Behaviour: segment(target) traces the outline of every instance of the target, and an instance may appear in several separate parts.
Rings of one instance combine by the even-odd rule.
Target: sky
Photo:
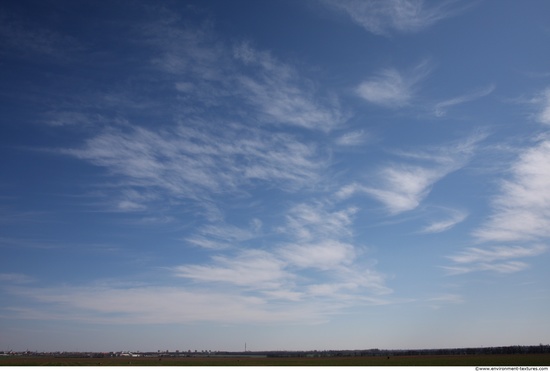
[[[410,0],[295,0],[109,1],[19,0],[0,3],[0,350],[72,351],[245,350],[291,350],[439,348],[550,344],[550,250],[550,2],[501,0],[432,1]]]

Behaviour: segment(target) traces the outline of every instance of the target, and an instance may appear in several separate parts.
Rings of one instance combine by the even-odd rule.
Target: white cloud
[[[550,167],[550,142],[543,137],[534,146],[524,149],[516,160],[511,165],[509,171],[509,178],[501,181],[499,193],[494,197],[492,202],[493,210],[487,221],[473,232],[479,243],[486,244],[493,244],[497,242],[517,242],[512,246],[507,245],[491,246],[487,248],[468,248],[448,258],[456,265],[445,269],[451,274],[460,274],[477,271],[491,271],[499,273],[514,273],[528,268],[529,264],[518,259],[538,256],[548,251],[545,245],[535,243],[550,236],[548,229],[550,222]]]
[[[379,294],[387,294],[392,292],[383,286],[377,286],[381,278],[375,275],[370,276],[367,274],[364,281],[337,282],[311,285],[307,287],[307,294],[311,297],[332,298],[343,304],[363,304],[382,305],[391,303],[391,301],[377,296],[354,295],[353,292],[359,290],[363,287],[370,287],[369,289],[376,292]]]
[[[550,166],[550,140],[541,140],[538,144],[524,151],[510,169],[510,178],[501,182],[500,189],[500,194],[493,199],[493,212],[486,223],[474,232],[474,236],[482,241],[523,241],[549,237],[550,213]]]
[[[268,301],[272,300],[305,301],[320,299],[329,306],[343,307],[342,298],[361,298],[366,290],[380,296],[391,292],[384,284],[384,277],[373,269],[360,262],[359,258],[363,252],[348,241],[352,234],[352,218],[356,211],[355,208],[336,210],[320,202],[307,204],[301,203],[290,209],[284,226],[277,230],[282,241],[262,250],[253,249],[233,251],[224,255],[213,256],[211,264],[191,265],[184,265],[174,268],[175,275],[193,280],[197,283],[215,283],[242,287],[243,291],[257,291]],[[321,288],[328,283],[341,289],[337,292],[316,290],[312,288]],[[223,231],[217,230],[215,234],[226,235]],[[254,222],[251,227],[258,226]],[[236,231],[229,231],[230,235]]]
[[[261,221],[257,219],[253,219],[250,224],[250,228],[243,228],[223,223],[218,223],[214,225],[208,225],[200,228],[197,234],[185,239],[188,242],[203,248],[210,249],[219,249],[234,248],[242,242],[252,239],[256,237],[261,227]]]
[[[392,291],[384,285],[384,276],[362,263],[357,262],[358,251],[352,244],[327,237],[341,238],[349,236],[353,209],[328,212],[326,204],[298,205],[291,213],[295,218],[289,220],[284,233],[293,240],[299,237],[298,242],[282,244],[270,251],[255,249],[238,249],[224,255],[213,255],[209,264],[186,264],[169,268],[169,272],[181,280],[190,280],[181,287],[145,286],[130,283],[113,285],[108,283],[91,287],[43,287],[39,288],[10,286],[5,289],[12,294],[40,303],[40,313],[26,307],[3,309],[22,319],[65,319],[104,324],[177,324],[202,321],[230,324],[244,322],[248,324],[315,323],[326,321],[329,315],[342,312],[349,306],[385,304],[389,301],[379,297]],[[211,226],[202,230],[213,235],[239,239],[243,238],[243,230],[224,226]],[[253,220],[249,227],[255,231],[261,227],[261,222]],[[14,281],[18,276],[4,275],[1,279]],[[321,275],[312,273],[311,269],[321,270]],[[301,234],[302,230],[308,230],[311,234]],[[372,293],[372,297],[366,296],[365,290]]]
[[[412,95],[411,88],[411,84],[405,82],[400,73],[393,69],[389,69],[383,71],[371,79],[360,84],[356,90],[358,95],[369,102],[383,106],[394,107],[401,107],[408,104]]]
[[[341,187],[334,195],[337,201],[338,200],[344,200],[351,197],[360,192],[363,191],[363,186],[357,182],[353,182],[355,183],[348,184]]]
[[[267,252],[258,250],[242,250],[236,257],[230,258],[223,256],[213,256],[214,265],[185,265],[174,268],[176,276],[188,278],[202,282],[216,282],[254,288],[279,288],[289,275],[284,269],[285,263],[273,255]]]
[[[316,296],[323,294],[333,301],[340,301],[344,298],[360,300],[363,288],[376,294],[386,294],[392,291],[384,285],[385,277],[370,267],[365,267],[360,260],[364,250],[350,243],[353,233],[352,228],[353,218],[358,209],[353,207],[339,210],[333,210],[327,204],[317,203],[315,204],[300,204],[290,210],[287,219],[287,224],[281,231],[289,237],[290,242],[281,244],[275,252],[282,259],[287,263],[288,269],[296,274],[299,282],[299,278],[306,279],[315,283],[304,289],[307,294]],[[323,272],[327,277],[316,275],[310,277],[310,269]]]
[[[292,208],[287,216],[286,226],[279,230],[290,237],[290,242],[282,245],[276,252],[289,264],[301,268],[314,268],[324,270],[331,270],[338,269],[342,266],[352,264],[357,255],[357,250],[353,245],[343,241],[350,238],[352,234],[351,226],[353,217],[357,210],[353,207],[334,211],[328,210],[327,206],[320,203],[314,204],[308,204],[302,203]]]
[[[478,244],[490,245],[488,248],[478,247],[465,249],[457,254],[447,257],[456,265],[444,268],[451,274],[462,274],[477,271],[489,271],[505,274],[514,273],[528,268],[529,264],[518,259],[537,256],[547,252],[547,246],[538,243],[543,239],[550,237],[550,167],[550,142],[546,136],[541,136],[534,145],[521,151],[519,156],[511,165],[508,171],[509,176],[500,182],[499,191],[492,201],[492,213],[482,225],[473,232],[473,236],[477,239]],[[497,242],[514,242],[514,245],[493,245]]]
[[[206,249],[218,250],[223,249],[227,249],[232,247],[232,245],[226,242],[217,240],[210,239],[206,237],[197,235],[190,237],[184,240],[192,245]]]
[[[60,287],[35,288],[11,287],[10,293],[40,303],[40,312],[26,307],[3,309],[12,311],[14,317],[25,319],[52,320],[69,320],[99,324],[182,324],[205,321],[221,324],[233,324],[237,323],[256,324],[304,323],[309,324],[326,321],[328,315],[337,305],[324,307],[318,303],[286,301],[284,306],[255,295],[245,295],[231,291],[220,291],[200,289],[187,289],[175,287],[152,286],[120,288],[106,286],[88,287],[64,286]]]
[[[115,210],[122,212],[133,212],[144,211],[148,209],[147,204],[158,199],[156,194],[150,191],[141,190],[139,191],[129,188],[131,189],[123,189],[119,191],[120,194],[118,203],[116,205]]]
[[[467,213],[462,211],[456,210],[451,210],[448,218],[438,221],[430,223],[430,224],[422,229],[420,233],[438,233],[446,231],[465,220],[468,215]]]
[[[293,68],[278,61],[268,53],[255,50],[244,42],[235,48],[234,53],[235,58],[248,66],[259,67],[257,73],[251,74],[248,68],[248,75],[240,75],[236,78],[245,99],[259,109],[260,119],[278,124],[285,124],[326,131],[330,130],[343,122],[343,117],[338,102],[333,99],[320,100],[317,94],[313,88],[313,84],[299,75]]]
[[[391,214],[395,214],[415,209],[431,190],[432,185],[445,176],[449,171],[446,169],[430,169],[417,166],[401,165],[399,166],[391,166],[383,169],[379,174],[381,181],[381,185],[375,188],[367,187],[363,187],[362,191],[370,195],[384,204],[388,209]]]
[[[226,224],[221,225],[212,225],[206,226],[200,229],[201,233],[205,235],[224,240],[235,241],[241,241],[248,240],[254,237],[254,233],[249,229],[245,229],[230,225]]]
[[[396,214],[415,209],[427,196],[435,183],[450,173],[462,168],[471,157],[478,142],[485,138],[485,134],[477,134],[463,141],[436,148],[430,151],[407,152],[401,151],[395,154],[408,159],[407,163],[392,164],[384,167],[375,174],[375,181],[371,182],[373,186],[355,183],[342,187],[336,194],[336,199],[343,199],[348,198],[357,193],[365,193],[376,199],[385,205],[390,214]],[[410,164],[411,161],[419,162],[422,164]]]
[[[99,123],[105,123],[108,121],[100,115],[96,114],[86,114],[81,112],[63,111],[51,111],[45,114],[46,118],[45,122],[49,125],[54,126],[74,125],[83,126],[89,126],[96,125]]]
[[[550,125],[550,88],[541,93],[535,98],[531,101],[540,107],[540,111],[536,118],[540,123]]]
[[[439,117],[446,115],[447,109],[450,107],[465,103],[488,95],[492,93],[495,88],[493,84],[488,87],[474,91],[470,93],[447,100],[440,102],[436,104],[434,110],[434,114]]]
[[[466,264],[480,262],[491,262],[499,260],[505,260],[514,259],[539,255],[545,252],[547,248],[541,245],[536,245],[530,248],[514,246],[515,247],[508,247],[504,246],[500,247],[495,247],[491,249],[471,248],[466,249],[460,254],[449,257],[454,262],[458,264]]]
[[[340,146],[358,146],[364,144],[369,137],[364,130],[355,130],[357,131],[352,131],[344,134],[336,138],[335,143]]]
[[[280,251],[280,255],[290,264],[303,268],[315,268],[323,270],[332,269],[336,268],[342,265],[350,265],[356,257],[355,249],[353,245],[333,240],[323,240],[317,243],[298,243],[285,245]]]
[[[329,131],[345,121],[338,100],[331,96],[323,97],[313,81],[303,76],[292,66],[276,59],[269,52],[255,49],[248,42],[238,42],[232,49],[220,42],[219,37],[210,25],[195,27],[190,26],[183,28],[179,25],[178,16],[173,14],[168,19],[151,24],[142,30],[148,39],[148,45],[157,50],[159,55],[151,62],[160,70],[176,76],[178,80],[173,86],[181,94],[180,99],[184,106],[177,109],[191,113],[212,113],[212,107],[228,107],[233,112],[242,116],[244,120],[280,125],[296,126],[324,131]],[[235,110],[235,100],[239,100],[240,105],[246,103],[251,106],[241,110]]]
[[[402,73],[395,69],[391,68],[382,70],[374,76],[360,84],[356,89],[356,93],[362,98],[370,103],[390,108],[399,108],[409,105],[413,98],[416,91],[416,85],[424,79],[428,74],[430,69],[427,62],[423,62],[407,73]]]
[[[329,5],[343,11],[355,22],[369,32],[380,35],[389,35],[392,31],[405,32],[417,32],[457,13],[458,9],[450,7],[453,2],[438,2],[435,6],[427,6],[423,0],[325,0],[324,2]]]
[[[175,13],[169,13],[164,9],[158,20],[142,26],[140,30],[143,36],[138,41],[152,48],[156,51],[155,57],[151,59],[151,63],[163,71],[171,74],[195,76],[201,79],[213,81],[222,79],[225,70],[224,65],[228,57],[226,49],[218,43],[216,35],[211,28],[211,24],[193,25],[189,22],[182,28],[180,16]]]
[[[528,268],[529,266],[527,263],[519,261],[508,261],[504,262],[499,262],[495,263],[491,262],[483,262],[473,265],[469,266],[465,266],[443,267],[447,272],[448,275],[458,275],[470,273],[470,272],[485,271],[493,272],[501,274],[511,274],[517,272],[522,271]]]
[[[122,211],[128,212],[129,211],[141,211],[146,209],[147,208],[143,205],[132,201],[125,200],[118,203],[117,208]]]
[[[328,211],[324,205],[320,204],[311,204],[301,203],[291,209],[288,214],[286,227],[282,231],[290,235],[295,239],[301,242],[325,238],[345,238],[351,235],[350,226],[352,222],[352,218],[358,209],[351,207],[346,209],[335,211]]]
[[[313,184],[320,176],[319,172],[324,164],[316,150],[315,146],[301,142],[290,135],[250,129],[246,131],[240,125],[226,125],[223,131],[215,130],[209,131],[204,129],[198,130],[182,126],[170,131],[153,131],[138,127],[123,131],[108,130],[86,141],[83,147],[62,152],[104,167],[111,173],[119,177],[122,184],[129,188],[146,188],[150,194],[160,189],[174,197],[202,199],[206,193],[228,193],[235,192],[239,186],[256,182],[266,182],[272,187],[279,187],[283,189],[296,189]],[[131,207],[130,202],[141,203],[130,199],[125,207]]]
[[[548,250],[546,246],[542,245],[535,245],[531,247],[519,246],[496,246],[489,248],[479,248],[475,247],[465,249],[461,252],[455,255],[447,257],[455,264],[453,266],[443,268],[451,275],[456,275],[479,271],[490,271],[505,274],[509,274],[524,270],[528,268],[530,264],[517,260],[537,256],[543,254]]]

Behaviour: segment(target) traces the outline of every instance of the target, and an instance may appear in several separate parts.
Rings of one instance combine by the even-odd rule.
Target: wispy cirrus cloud
[[[291,67],[278,61],[266,52],[256,50],[246,43],[242,43],[234,48],[234,58],[249,67],[256,67],[258,71],[251,75],[238,74],[237,82],[245,98],[260,111],[260,118],[269,122],[298,126],[310,129],[318,129],[328,131],[343,123],[344,117],[337,100],[328,98],[322,99],[313,88],[313,84],[302,77]]]
[[[45,121],[48,125],[55,126],[73,125],[82,126],[89,126],[96,123],[101,122],[105,122],[105,118],[101,117],[101,115],[91,115],[80,112],[62,111],[50,111],[44,115],[46,119]]]
[[[524,150],[519,157],[509,168],[510,177],[502,181],[500,185],[500,193],[493,199],[493,212],[488,221],[474,232],[474,236],[480,240],[488,242],[495,241],[530,241],[550,236],[550,232],[547,227],[550,223],[550,216],[548,212],[550,208],[550,165],[550,139],[540,139],[537,144]]]
[[[417,85],[429,74],[430,70],[428,62],[422,62],[409,71],[405,72],[401,72],[393,68],[389,68],[382,70],[359,85],[356,89],[356,94],[368,102],[377,105],[390,108],[400,108],[409,105],[413,99],[417,89]]]
[[[212,265],[185,265],[174,268],[175,275],[203,282],[213,282],[243,286],[256,289],[269,289],[278,288],[282,286],[281,282],[285,280],[290,275],[285,270],[285,262],[281,260],[271,253],[259,250],[242,250],[235,257],[219,256],[214,256]]]
[[[451,1],[439,2],[431,6],[427,4],[424,0],[324,0],[323,2],[329,6],[344,12],[356,23],[371,33],[379,35],[389,35],[395,31],[404,33],[417,32],[429,27],[442,20],[457,14],[463,10],[455,6],[455,2]]]
[[[432,222],[428,225],[423,228],[420,232],[423,233],[438,233],[446,231],[452,228],[466,219],[469,214],[465,212],[460,210],[448,210],[449,216],[446,218],[438,221]]]
[[[71,320],[94,324],[187,324],[195,322],[208,321],[217,324],[279,324],[291,322],[313,324],[326,321],[334,308],[328,304],[324,307],[319,303],[289,301],[283,307],[254,294],[244,294],[233,291],[219,290],[190,289],[173,286],[132,286],[126,287],[102,286],[90,286],[86,287],[70,286],[40,288],[12,286],[7,289],[8,293],[40,304],[40,312],[31,307],[1,308],[2,314],[11,313],[12,318],[43,320]]]
[[[196,76],[199,80],[220,81],[227,70],[228,53],[226,49],[220,41],[209,22],[198,24],[190,18],[185,18],[180,14],[167,9],[162,6],[148,6],[152,16],[149,21],[138,24],[134,30],[135,42],[148,47],[156,52],[149,55],[151,64],[163,71],[176,76]]]
[[[448,275],[458,275],[465,274],[473,272],[491,272],[501,274],[512,274],[526,269],[530,266],[526,263],[521,261],[508,261],[504,262],[489,263],[482,262],[475,265],[465,266],[457,266],[443,267],[446,271]]]
[[[302,203],[292,208],[288,213],[285,227],[280,230],[288,235],[289,242],[283,244],[278,248],[278,252],[289,264],[299,268],[314,268],[322,270],[334,270],[339,268],[343,265],[348,265],[352,264],[358,253],[355,247],[348,242],[352,233],[351,226],[353,217],[357,210],[353,207],[341,210],[328,210],[324,204],[306,204]]]
[[[550,142],[547,134],[538,137],[534,144],[523,149],[507,170],[508,176],[500,181],[498,193],[492,198],[492,212],[485,222],[472,233],[479,244],[485,244],[489,248],[468,248],[448,258],[456,265],[444,268],[451,274],[460,274],[477,271],[491,271],[501,273],[512,273],[526,269],[530,265],[523,260],[547,252],[547,246],[540,242],[550,236],[548,229],[550,222],[550,171],[548,167],[550,163]],[[493,245],[497,242],[515,245]]]
[[[286,217],[287,220],[285,225],[280,231],[288,235],[301,242],[322,238],[348,237],[351,236],[350,226],[357,209],[353,207],[335,211],[330,211],[322,204],[300,203],[290,209]]]
[[[149,22],[136,22],[129,37],[131,48],[138,46],[148,69],[148,75],[133,74],[130,67],[128,76],[117,76],[117,88],[110,86],[107,92],[90,93],[93,87],[74,105],[68,103],[46,113],[44,121],[52,126],[85,125],[91,134],[82,146],[59,151],[103,168],[120,191],[111,188],[105,190],[115,211],[142,212],[150,205],[173,198],[210,200],[213,195],[244,192],[243,186],[262,184],[287,191],[302,189],[317,184],[329,159],[329,150],[290,132],[289,127],[300,127],[308,130],[329,132],[345,120],[337,100],[319,90],[314,82],[291,65],[276,58],[269,52],[256,49],[245,42],[223,43],[209,23],[182,22],[182,16],[161,7],[150,6]],[[197,236],[194,241],[204,245],[213,243]],[[161,124],[152,129],[148,126],[153,122]],[[133,89],[124,89],[130,80]],[[151,91],[162,92],[155,96]]]
[[[358,259],[364,251],[351,243],[353,214],[357,211],[353,208],[335,210],[323,203],[302,203],[289,210],[284,226],[276,230],[281,240],[261,250],[238,248],[238,243],[234,245],[236,248],[223,254],[212,256],[211,263],[196,265],[182,265],[173,269],[177,276],[193,280],[196,284],[205,283],[217,283],[221,285],[237,285],[245,292],[252,291],[257,292],[268,301],[273,299],[293,301],[322,300],[329,304],[333,302],[335,306],[344,306],[340,303],[343,294],[348,298],[357,298],[365,290],[376,295],[383,295],[392,291],[384,285],[384,276]],[[319,290],[329,283],[340,291]],[[304,287],[303,283],[316,283]]]
[[[539,113],[535,116],[537,121],[543,124],[550,124],[550,87],[537,95],[536,97],[531,100],[532,103],[539,107]]]
[[[518,260],[539,255],[547,251],[547,247],[542,245],[535,245],[531,247],[513,246],[514,247],[501,246],[483,249],[479,248],[468,248],[464,250],[459,254],[448,257],[455,265],[443,267],[449,275],[464,274],[479,271],[487,271],[505,274],[509,274],[524,270],[530,266],[526,262]]]
[[[368,133],[363,130],[354,130],[356,131],[351,131],[343,134],[335,139],[335,144],[339,146],[345,146],[343,147],[352,146],[358,146],[364,144],[368,141],[370,137]]]
[[[236,226],[218,222],[217,224],[213,224],[201,227],[197,233],[185,239],[185,241],[202,248],[211,249],[226,249],[238,247],[242,242],[253,239],[258,236],[262,223],[258,218],[253,218],[247,228],[238,227]]]
[[[375,294],[386,294],[392,292],[385,284],[385,279],[383,275],[362,262],[361,258],[365,252],[362,247],[358,247],[352,243],[353,233],[352,225],[354,216],[357,211],[354,207],[336,210],[328,205],[321,203],[314,204],[299,204],[288,212],[286,226],[280,230],[288,235],[289,242],[281,244],[276,251],[288,264],[290,269],[295,270],[298,276],[311,270],[321,271],[329,277],[321,281],[317,280],[314,286],[305,291],[311,294],[316,293],[325,293],[330,300],[343,295],[354,299],[363,288]],[[312,288],[320,289],[325,288],[321,292]]]
[[[547,250],[546,246],[538,245],[533,246],[535,247],[527,248],[519,246],[509,247],[505,246],[501,247],[493,247],[492,249],[468,248],[461,253],[450,257],[453,262],[460,264],[466,264],[480,262],[490,262],[503,260],[507,260],[539,255]]]
[[[286,244],[281,250],[281,255],[291,264],[303,268],[329,269],[343,265],[348,265],[352,263],[355,258],[355,248],[350,244],[334,240],[320,240],[322,241],[307,243],[294,243]]]
[[[432,169],[421,166],[407,165],[392,165],[383,169],[377,174],[380,181],[380,187],[373,187],[363,186],[359,190],[373,197],[385,205],[391,214],[396,214],[410,210],[415,209],[428,194],[435,183],[449,173],[451,169],[442,168]]]
[[[490,94],[494,91],[495,87],[494,85],[490,85],[490,86],[480,89],[474,91],[454,98],[437,103],[434,108],[434,114],[439,117],[445,116],[447,112],[448,108],[468,102],[484,97]]]
[[[175,15],[173,20],[153,23],[141,30],[149,37],[149,46],[160,51],[160,55],[152,60],[153,65],[179,79],[175,84],[176,91],[184,94],[179,98],[185,105],[187,112],[195,113],[209,111],[213,107],[235,107],[235,99],[239,99],[241,104],[245,102],[250,105],[251,110],[247,110],[245,115],[248,119],[253,115],[256,121],[272,124],[296,126],[324,131],[330,131],[346,119],[335,96],[324,95],[315,88],[314,82],[301,74],[292,66],[283,62],[272,56],[270,52],[256,49],[246,42],[238,42],[231,48],[219,42],[219,37],[209,25],[183,28],[177,23],[178,19]]]
[[[482,141],[487,135],[480,133],[460,142],[444,147],[436,148],[431,151],[405,152],[401,151],[396,153],[401,157],[408,160],[405,162],[395,163],[382,167],[376,174],[375,180],[369,185],[354,183],[342,187],[336,194],[336,199],[345,199],[357,193],[367,194],[384,204],[390,214],[397,214],[417,208],[430,192],[433,185],[447,175],[463,167],[469,160],[473,154],[478,142]]]
[[[150,193],[156,194],[156,190],[161,190],[174,197],[199,199],[207,193],[217,193],[236,192],[239,185],[263,182],[286,189],[294,189],[304,187],[318,179],[323,165],[322,158],[314,145],[305,143],[288,134],[261,131],[228,124],[223,132],[204,130],[182,125],[173,130],[155,131],[139,127],[129,128],[125,131],[109,129],[88,140],[79,148],[59,150],[62,153],[79,158],[106,169],[109,173],[119,178],[120,183],[131,189],[145,189]],[[134,206],[141,205],[144,200],[136,200],[127,194],[122,206],[130,209]]]

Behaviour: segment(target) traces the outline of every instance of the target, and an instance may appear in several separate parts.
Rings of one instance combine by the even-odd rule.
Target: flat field
[[[331,357],[303,358],[261,358],[239,357],[203,357],[161,358],[147,357],[135,358],[127,357],[105,358],[81,358],[14,356],[0,358],[0,366],[550,366],[550,354],[511,354],[509,355],[437,355],[377,357]]]

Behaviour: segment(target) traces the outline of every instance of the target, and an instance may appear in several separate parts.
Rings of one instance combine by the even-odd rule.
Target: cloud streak
[[[453,2],[440,2],[434,6],[429,6],[422,0],[325,0],[324,3],[347,14],[353,21],[368,31],[374,34],[388,36],[394,31],[405,33],[418,32],[433,25],[442,20],[455,15],[461,11],[457,8],[452,6]]]
[[[446,115],[448,109],[451,107],[472,101],[486,96],[492,93],[495,88],[493,84],[488,87],[474,91],[470,93],[447,100],[441,102],[435,105],[434,113],[437,117],[441,117]]]
[[[486,136],[482,134],[477,134],[465,140],[443,148],[439,148],[429,152],[401,152],[397,154],[409,161],[391,164],[381,168],[377,173],[372,185],[367,185],[355,183],[342,187],[336,194],[336,199],[344,199],[358,193],[367,194],[382,203],[390,214],[397,214],[417,208],[430,192],[434,184],[449,174],[461,168],[468,162],[474,151],[478,142],[482,141]]]
[[[416,66],[410,71],[403,73],[393,68],[384,69],[362,83],[356,89],[356,94],[363,99],[372,104],[394,109],[404,107],[409,105],[413,99],[417,89],[417,85],[429,74],[430,68],[428,62],[422,62]]]
[[[236,257],[230,258],[223,256],[213,256],[213,266],[201,265],[185,265],[174,268],[176,276],[188,278],[202,282],[215,282],[255,288],[271,289],[280,287],[280,282],[289,276],[284,269],[285,263],[273,255],[267,252],[258,250],[248,250],[239,252]]]
[[[494,211],[486,223],[474,232],[474,236],[482,241],[529,241],[549,237],[550,233],[547,227],[550,223],[550,170],[550,140],[542,139],[534,146],[525,150],[509,169],[510,175],[509,179],[502,181],[500,187],[500,194],[495,197],[493,201]]]
[[[111,174],[119,177],[120,182],[127,187],[137,190],[145,188],[156,196],[155,190],[161,190],[174,197],[200,200],[207,193],[211,194],[236,192],[239,186],[259,182],[283,189],[298,189],[313,183],[319,179],[323,164],[322,158],[314,145],[301,142],[291,135],[255,130],[238,125],[225,125],[223,132],[209,131],[182,125],[173,130],[154,131],[138,127],[129,128],[125,131],[115,130],[108,130],[90,139],[80,148],[60,150],[61,153],[73,156],[104,168]],[[134,209],[142,203],[133,199],[123,202],[122,209]]]
[[[318,104],[319,98],[312,88],[304,89],[310,84],[297,74],[293,68],[276,60],[268,53],[255,50],[248,43],[243,43],[234,48],[234,57],[248,67],[258,67],[258,72],[252,76],[238,75],[237,80],[244,97],[254,106],[259,109],[262,119],[277,124],[283,124],[327,131],[342,123],[344,118],[337,101],[325,99],[323,104]]]
[[[539,107],[539,112],[536,116],[536,120],[543,124],[550,125],[550,87],[539,94],[531,101]]]
[[[456,266],[443,267],[449,275],[456,275],[479,271],[488,271],[503,274],[510,274],[527,269],[530,266],[526,262],[518,260],[537,256],[547,251],[547,247],[542,245],[536,245],[531,247],[512,246],[514,247],[501,246],[484,249],[478,248],[468,248],[456,255],[448,257]]]
[[[369,140],[369,135],[363,130],[357,130],[348,132],[336,138],[335,143],[336,145],[345,147],[350,146],[358,146],[363,144]]]
[[[492,204],[493,210],[487,221],[474,231],[473,235],[479,243],[489,245],[489,248],[467,248],[458,254],[448,257],[456,265],[445,269],[451,274],[462,274],[475,271],[489,271],[508,274],[520,271],[529,267],[528,263],[520,260],[544,254],[547,250],[547,246],[539,243],[550,236],[548,229],[550,222],[550,171],[547,165],[550,163],[550,141],[543,135],[536,144],[523,150],[515,161],[511,165],[508,171],[509,177],[501,181],[499,193],[493,197]],[[515,245],[493,245],[497,243]]]
[[[448,230],[452,228],[466,219],[468,215],[467,213],[462,211],[456,210],[452,210],[449,217],[445,219],[431,223],[427,226],[422,229],[420,233],[440,233]]]
[[[69,320],[95,324],[141,324],[185,324],[208,321],[217,324],[272,324],[301,323],[312,324],[325,322],[335,307],[328,305],[324,308],[321,304],[303,302],[296,304],[291,303],[281,306],[254,295],[245,295],[229,291],[217,291],[200,289],[192,290],[177,287],[153,286],[120,288],[105,286],[85,287],[66,286],[35,289],[28,287],[9,287],[9,293],[41,304],[41,311],[36,311],[31,307],[2,308],[2,313],[13,313],[15,318],[42,320]]]
[[[216,283],[221,286],[238,286],[245,292],[261,293],[267,300],[274,298],[291,301],[321,300],[329,304],[344,306],[341,302],[342,295],[349,299],[362,298],[364,290],[379,296],[392,292],[384,283],[384,277],[359,259],[363,254],[362,250],[351,243],[352,225],[355,208],[333,210],[328,204],[318,203],[301,203],[289,209],[285,225],[276,230],[282,240],[261,250],[238,248],[238,243],[230,252],[212,257],[210,264],[192,265],[182,265],[174,268],[175,276],[191,279],[197,284],[206,283]],[[315,283],[304,287],[304,283]]]
[[[491,262],[499,260],[508,260],[539,255],[547,250],[544,246],[537,245],[531,248],[519,247],[495,247],[491,249],[469,248],[460,254],[450,257],[453,262],[460,264],[466,264],[480,262]]]
[[[235,245],[232,249],[212,256],[207,263],[177,265],[166,268],[173,284],[174,279],[183,281],[181,286],[108,285],[84,287],[43,287],[39,289],[23,285],[4,287],[9,293],[41,304],[42,311],[38,313],[29,308],[2,308],[3,312],[22,319],[68,319],[101,324],[182,324],[205,321],[221,324],[286,324],[290,323],[313,324],[327,321],[330,315],[340,313],[350,306],[369,306],[389,303],[383,296],[392,292],[385,284],[385,278],[368,263],[359,259],[364,252],[349,241],[355,208],[335,209],[327,204],[318,202],[309,204],[303,203],[289,209],[286,223],[277,232],[284,235],[281,241],[263,249],[249,249]],[[241,239],[243,230],[226,227],[205,229],[214,235],[231,235]],[[14,281],[17,277],[7,274],[4,279]]]
[[[235,107],[235,99],[239,99],[241,104],[245,102],[252,108],[242,115],[249,118],[253,113],[257,121],[269,124],[294,126],[323,131],[329,131],[343,122],[345,118],[336,99],[324,96],[314,88],[314,82],[299,74],[293,67],[278,60],[268,52],[255,49],[248,42],[238,42],[232,49],[218,42],[218,37],[209,26],[183,29],[177,26],[176,18],[172,21],[154,23],[143,29],[143,33],[149,37],[149,46],[159,51],[160,55],[151,61],[154,66],[180,80],[175,83],[176,90],[182,94],[181,98],[188,112],[210,112],[212,107]]]
[[[253,219],[250,224],[249,228],[243,228],[223,223],[219,223],[205,226],[200,228],[198,233],[184,240],[194,245],[208,249],[226,249],[233,248],[245,241],[255,238],[258,234],[262,224],[259,219]]]

